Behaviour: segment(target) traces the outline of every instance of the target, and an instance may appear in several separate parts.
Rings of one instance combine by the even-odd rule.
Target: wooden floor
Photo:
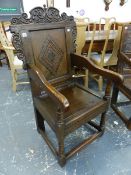
[[[30,89],[30,85],[24,85],[19,87],[17,93],[12,92],[11,83],[11,78],[10,71],[7,66],[8,65],[3,65],[2,69],[0,66],[0,175],[131,175],[131,132],[126,129],[124,125],[121,121],[114,113],[110,108],[108,115],[108,119],[106,122],[106,130],[104,135],[81,151],[69,160],[64,168],[62,168],[58,165],[57,161],[41,137],[36,131],[35,120]],[[73,133],[66,138],[70,141],[70,145],[66,145],[67,149],[78,142],[86,137],[90,132],[85,125]],[[54,135],[48,127],[49,136],[54,138],[54,144],[56,144],[56,140]],[[130,115],[131,106],[128,106],[123,109]],[[90,87],[97,89],[95,82],[90,82]],[[120,98],[124,98],[121,95]]]

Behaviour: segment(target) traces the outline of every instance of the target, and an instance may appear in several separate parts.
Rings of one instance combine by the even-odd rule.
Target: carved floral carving
[[[25,58],[24,53],[23,55],[23,50],[21,38],[19,34],[18,33],[14,33],[12,37],[13,37],[12,44],[14,45],[17,52],[17,55],[19,59],[23,61],[23,68],[26,69]]]
[[[72,16],[67,16],[67,14],[66,13],[62,13],[60,16],[59,11],[59,10],[53,7],[46,8],[44,5],[44,8],[40,7],[33,8],[29,13],[30,13],[30,18],[27,17],[29,16],[25,13],[23,13],[20,17],[16,17],[11,20],[11,24],[21,24],[38,23],[43,23],[56,22],[65,21],[69,22],[74,20],[74,17]]]

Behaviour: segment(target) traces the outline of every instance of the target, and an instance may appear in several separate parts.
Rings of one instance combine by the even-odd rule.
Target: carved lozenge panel
[[[39,57],[38,58],[43,65],[48,69],[50,73],[55,75],[59,67],[61,61],[64,55],[64,52],[63,51],[57,44],[50,35],[48,35],[42,45],[42,47],[40,51]]]

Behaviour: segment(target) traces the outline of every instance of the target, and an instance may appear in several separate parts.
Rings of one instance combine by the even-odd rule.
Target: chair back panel
[[[50,17],[50,21],[46,19],[47,15],[52,12],[52,10],[57,12],[55,8],[49,8],[42,12],[43,20],[42,22],[30,21],[34,18],[31,18],[28,24],[21,22],[20,21],[20,25],[12,25],[11,27],[11,31],[14,32],[13,42],[15,47],[18,52],[23,50],[24,58],[27,65],[29,65],[33,64],[43,72],[43,74],[47,80],[52,80],[67,75],[71,75],[70,57],[70,53],[74,52],[75,50],[75,46],[76,34],[74,29],[76,29],[76,25],[74,21],[74,20],[67,16],[64,16],[64,18],[59,16],[59,14]],[[19,49],[16,44],[16,39],[18,44],[18,38],[19,36],[19,42],[21,42]],[[33,15],[33,11],[32,9],[32,14],[30,15]]]
[[[33,30],[29,32],[29,40],[28,37],[25,41],[28,39],[29,42],[31,41],[31,46],[29,50],[26,49],[29,49],[25,46],[30,43],[28,43],[28,42],[23,43],[25,44],[24,49],[26,53],[28,52],[28,57],[26,58],[30,57],[32,59],[31,62],[32,63],[33,62],[36,66],[40,68],[47,80],[50,80],[64,75],[68,73],[69,71],[69,66],[67,60],[68,55],[67,54],[66,38],[64,37],[66,36],[65,32],[63,28],[56,28],[58,29],[53,29]],[[32,56],[33,54],[33,58]]]
[[[106,51],[108,44],[110,32],[110,29],[111,25],[107,26],[109,27],[107,31],[106,29],[103,33],[103,34],[105,37],[104,39],[102,35],[101,37],[103,38],[104,42],[103,49],[102,49],[100,54],[98,54],[100,58],[100,64],[99,64],[102,68],[104,65],[104,60],[106,52]],[[96,24],[94,24],[93,32],[92,33],[91,40],[88,52],[88,58],[91,58],[93,45],[95,40],[95,35],[97,35],[101,33],[96,33]]]

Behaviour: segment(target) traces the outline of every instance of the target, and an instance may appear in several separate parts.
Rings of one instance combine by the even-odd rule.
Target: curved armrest
[[[38,83],[42,88],[43,86],[43,88],[53,100],[55,100],[62,108],[63,109],[67,108],[69,107],[69,103],[65,96],[63,95],[55,88],[47,81],[43,75],[43,74],[36,66],[32,66],[30,70],[29,68],[29,73],[32,79],[34,79],[34,81]]]
[[[117,73],[107,69],[101,68],[97,66],[91,61],[86,57],[84,57],[80,55],[75,54],[71,54],[71,60],[72,66],[77,66],[79,68],[83,68],[87,69],[91,72],[98,74],[106,78],[116,82],[118,83],[122,83],[124,79],[123,76]]]
[[[118,56],[118,58],[119,56],[121,60],[122,59],[125,63],[126,61],[126,65],[127,63],[130,67],[131,65],[131,57],[129,59],[128,54],[127,56],[124,52],[120,52]],[[131,54],[129,55],[131,56]]]

